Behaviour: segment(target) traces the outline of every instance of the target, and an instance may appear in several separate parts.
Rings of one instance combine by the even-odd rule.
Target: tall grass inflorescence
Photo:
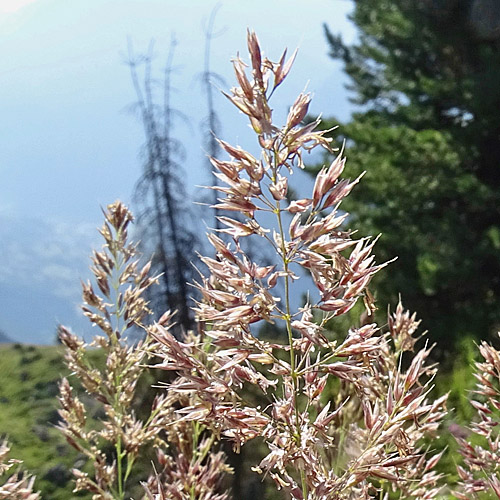
[[[91,283],[83,284],[84,313],[101,332],[89,345],[62,326],[59,333],[61,341],[66,347],[66,363],[92,400],[83,402],[75,395],[69,381],[64,378],[60,385],[61,421],[59,426],[69,443],[88,459],[85,470],[73,469],[76,480],[75,491],[91,491],[93,500],[123,500],[138,492],[137,483],[143,478],[143,498],[152,498],[156,492],[187,492],[185,498],[223,500],[225,496],[203,496],[208,490],[211,494],[218,487],[222,473],[228,469],[220,453],[212,453],[211,442],[203,442],[201,437],[193,437],[191,424],[175,423],[174,411],[185,398],[173,393],[156,395],[150,408],[145,408],[138,389],[138,383],[148,369],[146,364],[153,345],[149,337],[143,342],[133,345],[127,337],[133,328],[145,328],[144,322],[149,312],[143,293],[158,279],[149,277],[150,262],[140,269],[135,245],[128,242],[127,230],[133,216],[121,202],[108,205],[101,233],[105,241],[102,252],[94,252],[92,269],[98,292]],[[140,458],[152,472],[144,477],[135,471]],[[202,460],[198,448],[202,443],[205,448]],[[166,312],[160,321],[169,321],[170,315]],[[152,464],[154,455],[151,450],[156,450],[156,461]],[[136,409],[141,411],[142,418],[136,415]],[[92,418],[99,410],[99,419]],[[198,426],[201,435],[203,426]]]
[[[414,351],[418,321],[400,306],[389,316],[387,329],[379,327],[373,320],[374,302],[367,288],[372,278],[385,264],[376,264],[372,252],[375,240],[353,238],[353,232],[345,229],[349,216],[340,209],[341,202],[359,181],[341,178],[345,162],[341,154],[318,174],[310,197],[293,201],[287,199],[289,177],[295,168],[303,168],[303,154],[319,148],[332,149],[325,131],[318,130],[319,119],[304,124],[311,98],[309,94],[300,94],[290,109],[284,126],[275,125],[270,100],[289,72],[295,56],[286,61],[286,52],[276,64],[263,56],[255,33],[248,33],[251,73],[239,57],[233,61],[238,84],[226,97],[248,118],[261,150],[258,156],[220,140],[221,147],[229,156],[228,160],[211,159],[221,185],[214,188],[221,194],[216,209],[238,213],[242,219],[219,217],[224,229],[208,236],[216,256],[201,258],[209,273],[197,283],[202,299],[195,306],[200,336],[188,342],[179,342],[164,325],[155,325],[149,330],[157,341],[156,354],[164,360],[157,367],[177,372],[180,376],[167,390],[190,399],[190,405],[177,411],[180,420],[201,423],[218,438],[231,440],[236,450],[252,439],[263,436],[269,452],[253,470],[269,476],[295,500],[389,498],[393,491],[399,498],[428,499],[438,496],[440,475],[433,471],[441,455],[423,448],[424,438],[434,434],[445,412],[446,396],[431,402],[428,397],[435,368],[427,362],[429,347]],[[327,328],[335,318],[347,314],[360,299],[366,303],[368,322],[348,331],[341,340],[333,340]],[[257,238],[273,249],[279,264],[270,267],[251,260],[239,244],[245,238]],[[302,307],[292,309],[293,291],[303,269],[309,272],[316,288]],[[280,344],[259,339],[252,326],[267,322],[285,325],[288,340]],[[269,400],[266,407],[255,407],[245,400],[245,386],[254,385]],[[330,401],[323,394],[327,386],[334,386],[337,396]],[[263,223],[274,216],[274,224]]]
[[[463,465],[457,467],[460,479],[459,490],[454,493],[461,500],[475,500],[484,497],[485,493],[490,493],[500,500],[500,478],[499,474],[500,446],[500,351],[483,341],[478,348],[483,359],[475,363],[474,377],[478,380],[471,403],[477,413],[477,420],[473,421],[470,428],[471,434],[468,438],[464,436],[457,436],[457,440],[460,446],[459,451],[463,458]]]
[[[100,332],[89,345],[65,328],[60,329],[60,339],[66,347],[67,365],[88,394],[80,399],[67,379],[60,384],[60,428],[70,444],[88,459],[85,465],[74,470],[77,491],[91,492],[93,500],[124,500],[134,495],[147,500],[227,500],[230,495],[223,477],[232,472],[219,448],[223,440],[231,441],[236,451],[255,438],[263,440],[268,449],[253,471],[272,478],[277,488],[294,500],[445,499],[450,493],[436,467],[442,454],[429,445],[446,413],[446,395],[433,399],[431,394],[436,367],[429,361],[430,347],[420,341],[419,321],[399,303],[381,327],[374,321],[375,304],[368,287],[373,276],[388,263],[376,264],[372,251],[377,240],[356,237],[340,204],[359,181],[342,178],[345,162],[341,153],[319,172],[310,197],[291,201],[288,185],[293,170],[303,168],[303,155],[320,147],[332,151],[327,132],[319,129],[320,120],[306,121],[311,95],[300,93],[282,126],[274,125],[270,99],[290,71],[295,56],[274,63],[262,55],[255,33],[248,33],[251,72],[239,57],[233,61],[238,86],[225,96],[248,118],[260,149],[259,156],[219,140],[229,159],[211,158],[218,180],[212,187],[219,195],[215,208],[236,216],[219,215],[220,229],[208,235],[214,254],[201,258],[206,271],[195,284],[201,297],[194,307],[197,328],[180,338],[169,311],[157,322],[148,326],[149,309],[143,293],[158,280],[148,276],[150,264],[140,268],[135,245],[128,242],[127,231],[133,216],[120,201],[108,206],[101,234],[105,241],[102,251],[93,253],[93,270],[96,285],[83,284],[84,312]],[[478,414],[469,431],[456,434],[464,464],[457,469],[461,480],[453,494],[461,500],[500,497],[499,460],[500,352],[485,342],[479,348],[484,360],[476,364],[477,389],[471,402]],[[6,479],[0,489],[0,498],[37,500],[32,478],[18,474]],[[140,384],[152,365],[158,370],[168,370],[168,382],[157,383],[155,399],[149,405]],[[257,239],[275,253],[277,265],[251,260],[242,242],[249,238]],[[286,338],[280,343],[259,337],[257,328],[268,323],[284,328]],[[314,285],[301,307],[294,307],[304,274],[308,272]],[[343,315],[351,322],[357,302],[366,305],[357,326],[341,332]],[[125,339],[132,328],[148,332],[145,340],[135,345]],[[14,463],[4,461],[8,446],[0,445],[0,473],[5,473]],[[260,406],[249,401],[257,392],[264,403]]]

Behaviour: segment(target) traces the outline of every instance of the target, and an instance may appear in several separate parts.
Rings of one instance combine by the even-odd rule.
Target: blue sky
[[[156,41],[156,69],[160,72],[173,33],[177,40],[174,106],[188,116],[191,126],[179,124],[173,134],[187,146],[185,166],[187,188],[194,198],[200,194],[193,186],[208,183],[199,128],[206,111],[198,76],[203,67],[204,39],[203,26],[216,2],[204,0],[176,1],[158,0],[0,0],[0,257],[0,329],[17,341],[48,344],[54,340],[56,324],[61,321],[77,331],[85,331],[86,324],[78,309],[80,297],[79,281],[88,278],[88,255],[93,245],[99,244],[96,230],[101,220],[100,207],[119,198],[128,203],[141,170],[139,153],[143,138],[141,125],[127,109],[135,99],[125,59],[128,36],[138,53],[145,51],[151,39]],[[215,26],[224,32],[212,42],[212,68],[231,86],[234,82],[230,60],[238,52],[246,57],[246,28],[255,29],[267,56],[276,61],[284,48],[300,50],[288,82],[273,99],[276,118],[286,116],[288,106],[305,86],[314,94],[311,112],[347,118],[350,109],[340,64],[329,59],[321,23],[326,22],[349,41],[356,35],[346,17],[353,7],[349,0],[252,0],[234,0],[220,3]],[[217,97],[216,107],[222,122],[221,138],[255,151],[253,139],[242,116],[222,97]],[[300,185],[311,181],[302,177]]]

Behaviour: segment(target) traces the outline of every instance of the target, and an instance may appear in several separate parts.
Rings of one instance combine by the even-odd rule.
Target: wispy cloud
[[[76,223],[32,217],[28,218],[0,212],[0,329],[16,341],[35,343],[50,343],[54,341],[57,324],[62,323],[88,338],[92,335],[89,325],[81,310],[81,291],[80,280],[86,280],[91,278],[89,257],[93,249],[101,248],[103,241],[96,228],[101,224],[87,221],[81,221]],[[134,230],[130,236],[134,239]]]
[[[30,4],[31,4],[38,0],[2,0],[0,3],[0,13],[12,13],[16,12]]]
[[[0,14],[5,14],[17,12],[28,5],[33,3],[38,0],[2,0],[0,3]]]
[[[87,222],[72,224],[65,222],[31,219],[22,219],[0,215],[0,253],[3,257],[0,261],[0,283],[10,283],[14,282],[25,287],[33,287],[46,290],[47,294],[72,300],[78,300],[80,293],[79,280],[89,275],[88,268],[88,258],[92,247],[97,245],[99,238],[94,224]]]

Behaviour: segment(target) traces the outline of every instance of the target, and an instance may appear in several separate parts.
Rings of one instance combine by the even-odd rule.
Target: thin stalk
[[[202,460],[199,459],[199,449],[198,451],[199,443],[199,438],[201,434],[202,430],[199,422],[193,422],[192,426],[193,430],[192,453],[191,460],[191,464],[196,464],[197,461],[201,462]],[[192,483],[190,490],[190,500],[196,500],[196,490],[195,492],[196,484]]]
[[[385,482],[386,481],[382,480],[380,482],[380,490],[379,499],[382,500],[383,500],[384,494],[384,486]]]
[[[117,458],[117,473],[118,487],[118,491],[119,499],[121,500],[124,498],[123,489],[122,466],[122,458],[121,443],[121,439],[119,436],[118,439],[115,448],[116,446]]]
[[[135,457],[133,457],[129,456],[128,458],[127,456],[127,466],[124,477],[124,484],[125,484],[132,470],[133,466],[135,462]]]
[[[111,284],[114,291],[115,299],[115,308],[114,315],[116,319],[116,334],[111,335],[111,349],[119,347],[120,343],[118,336],[120,329],[121,310],[119,305],[120,281],[120,273],[121,269],[124,264],[115,248],[110,248],[113,259],[115,272]],[[121,436],[118,432],[117,440],[115,444],[117,468],[118,496],[119,500],[124,500],[124,484],[126,479],[123,477],[122,464],[123,457]],[[123,410],[120,403],[121,385],[121,377],[119,373],[115,373],[113,380],[115,387],[113,410],[115,414],[121,418],[123,417]],[[116,240],[121,240],[121,230],[117,230]]]
[[[283,227],[281,212],[280,201],[277,199],[275,212],[277,217],[281,243],[281,256],[283,264],[283,269],[285,273],[285,315],[283,316],[286,326],[290,351],[290,365],[293,389],[294,393],[293,397],[296,425],[294,437],[296,442],[299,447],[301,446],[301,437],[300,416],[298,407],[299,385],[298,376],[296,370],[296,365],[295,352],[293,344],[293,334],[291,324],[290,287],[288,272],[289,270],[289,261],[286,250],[285,239],[285,233]],[[305,499],[308,497],[308,491],[305,474],[305,472],[301,467],[300,471],[302,491]],[[275,149],[274,154],[274,164],[273,169],[272,182],[275,183],[277,179],[277,165],[278,153]]]

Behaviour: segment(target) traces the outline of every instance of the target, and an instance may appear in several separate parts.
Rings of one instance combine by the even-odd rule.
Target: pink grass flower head
[[[203,432],[204,428],[191,422],[177,422],[176,408],[190,406],[190,399],[182,391],[165,394],[156,387],[154,400],[147,406],[142,398],[147,399],[139,387],[147,375],[147,360],[153,353],[154,340],[149,337],[135,345],[125,339],[133,327],[144,329],[150,311],[144,292],[158,280],[149,276],[150,264],[140,267],[135,244],[128,242],[128,227],[133,219],[128,209],[119,201],[107,207],[104,224],[100,232],[105,241],[102,251],[94,252],[92,269],[97,287],[89,282],[83,284],[84,313],[100,332],[89,345],[62,326],[59,331],[61,341],[66,348],[66,362],[72,373],[80,382],[87,394],[86,398],[79,397],[67,378],[60,383],[61,422],[57,425],[70,444],[84,456],[88,462],[84,470],[74,469],[75,491],[89,491],[95,500],[123,500],[139,493],[147,498],[190,499],[194,493],[196,498],[206,500],[225,500],[227,496],[221,485],[222,476],[231,469],[224,463],[224,454],[211,448],[215,438]],[[194,359],[185,359],[188,347],[173,353],[186,369],[192,365]],[[142,471],[133,476],[140,460],[153,468],[149,476]],[[159,320],[159,325],[169,325],[172,315],[166,312]],[[98,420],[91,418],[96,406],[100,408],[102,415]],[[185,346],[190,346],[195,336],[187,338]],[[151,463],[152,451],[156,453],[156,462]],[[144,480],[142,487],[137,479]]]
[[[248,118],[260,149],[258,156],[220,140],[228,160],[212,159],[220,185],[217,208],[237,213],[239,218],[221,217],[227,240],[216,234],[208,235],[216,256],[201,258],[209,272],[197,284],[202,298],[195,307],[201,334],[197,342],[181,343],[161,325],[154,327],[162,369],[176,371],[180,376],[168,391],[190,396],[190,405],[177,411],[179,420],[201,422],[217,436],[231,440],[236,450],[252,438],[263,436],[269,452],[254,469],[272,478],[278,489],[284,489],[295,500],[388,498],[389,491],[399,491],[399,498],[430,499],[438,496],[440,476],[432,470],[441,456],[422,448],[422,439],[435,432],[444,413],[446,397],[433,401],[429,398],[434,367],[427,362],[430,349],[424,348],[403,365],[400,358],[412,355],[418,321],[399,305],[385,332],[373,321],[374,301],[367,287],[375,274],[387,264],[377,264],[372,252],[376,241],[368,238],[356,239],[346,227],[349,219],[339,206],[359,180],[342,179],[345,161],[341,153],[319,173],[310,197],[292,201],[287,199],[289,178],[295,168],[304,168],[303,155],[317,147],[332,152],[328,131],[318,129],[319,121],[305,122],[311,97],[302,93],[292,106],[283,126],[274,124],[270,98],[289,73],[294,56],[288,61],[271,62],[262,52],[256,34],[249,32],[250,69],[238,58],[233,61],[238,85],[225,95]],[[369,323],[349,330],[341,340],[333,340],[327,326],[333,318],[347,314],[360,300],[365,302]],[[308,302],[298,310],[292,310],[291,292],[302,270],[309,272],[316,288]],[[257,238],[276,253],[278,265],[271,266],[252,260],[243,249],[245,238]],[[266,322],[284,324],[288,339],[281,344],[268,342],[253,334],[252,325]],[[243,387],[255,386],[270,402],[264,407],[256,407],[246,400]],[[272,217],[275,223],[264,225]]]
[[[498,468],[500,456],[500,352],[488,343],[482,342],[479,348],[482,359],[475,364],[474,375],[477,381],[471,402],[476,412],[476,418],[470,425],[471,436],[456,434],[456,439],[460,447],[459,451],[463,458],[463,465],[458,465],[457,470],[460,478],[459,489],[454,495],[461,500],[469,499],[474,500],[482,498],[488,493],[494,498],[500,498],[500,474]]]

